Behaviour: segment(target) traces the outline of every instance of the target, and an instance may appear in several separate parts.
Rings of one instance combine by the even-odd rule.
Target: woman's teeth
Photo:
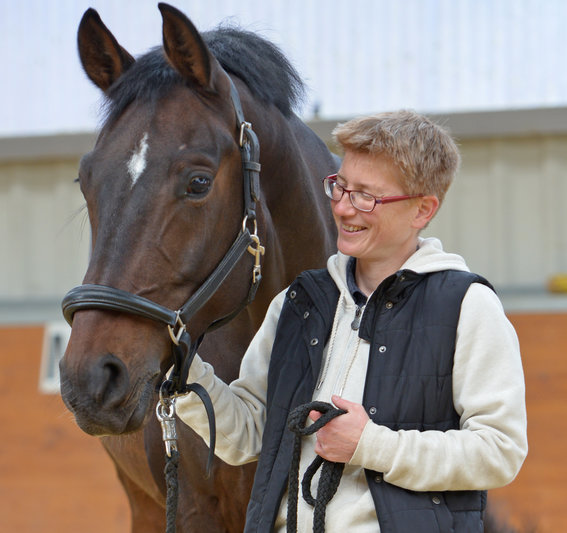
[[[360,231],[364,229],[365,228],[361,226],[357,226],[345,225],[343,223],[343,229],[348,232],[353,232]]]

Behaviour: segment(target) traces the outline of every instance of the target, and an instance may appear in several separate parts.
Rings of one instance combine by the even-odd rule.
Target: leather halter
[[[252,282],[247,296],[237,309],[228,315],[211,323],[205,333],[223,325],[233,318],[254,299],[258,287],[261,280],[260,257],[264,252],[257,235],[256,214],[256,203],[259,199],[259,143],[250,123],[245,121],[239,96],[233,81],[227,76],[231,89],[231,98],[236,115],[242,164],[244,204],[244,215],[241,230],[230,248],[215,269],[196,292],[192,295],[180,309],[174,311],[141,296],[109,286],[94,284],[84,284],[70,290],[62,301],[62,311],[67,322],[72,325],[74,313],[81,310],[92,309],[112,310],[136,315],[165,323],[168,327],[173,344],[174,366],[168,380],[163,384],[161,393],[172,395],[183,394],[192,388],[186,383],[190,365],[194,355],[204,335],[192,342],[185,325],[213,295],[234,268],[246,250],[256,257],[252,273]],[[250,223],[253,227],[253,233],[247,228]]]

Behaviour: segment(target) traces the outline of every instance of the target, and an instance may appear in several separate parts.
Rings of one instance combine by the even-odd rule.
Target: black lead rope
[[[179,454],[177,450],[172,450],[171,454],[166,457],[166,463],[164,471],[166,484],[166,533],[176,533],[176,518],[178,503],[178,474]]]
[[[292,459],[289,473],[288,492],[287,533],[297,533],[297,516],[299,481],[299,473],[301,446],[301,437],[314,433],[335,417],[347,412],[337,408],[326,402],[315,401],[298,407],[289,414],[287,423],[289,428],[295,435]],[[305,501],[314,508],[313,527],[313,533],[325,533],[325,522],[326,506],[336,493],[345,464],[328,461],[317,455],[315,459],[307,469],[302,480],[302,494]],[[320,467],[321,473],[317,489],[317,498],[312,497],[311,484],[313,477]],[[323,415],[309,427],[304,427],[311,410],[319,411]]]
[[[166,482],[166,533],[176,533],[176,517],[178,505],[178,476],[179,454],[177,447],[177,435],[175,427],[175,400],[177,396],[193,392],[199,397],[205,407],[208,419],[210,440],[206,471],[206,478],[210,477],[212,470],[216,440],[216,427],[214,410],[211,398],[205,388],[198,383],[187,383],[188,375],[191,364],[204,335],[199,338],[196,342],[192,342],[189,333],[184,329],[177,340],[177,344],[173,346],[174,367],[168,379],[162,383],[160,390],[160,398],[156,410],[157,416],[162,428],[162,436],[165,443],[166,451],[164,474]]]

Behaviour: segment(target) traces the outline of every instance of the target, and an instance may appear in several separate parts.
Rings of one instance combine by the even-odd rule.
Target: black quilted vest
[[[391,429],[438,430],[459,429],[459,419],[452,402],[452,371],[456,332],[462,300],[471,283],[489,283],[477,275],[459,271],[445,271],[429,274],[417,274],[411,271],[400,271],[383,282],[368,301],[358,335],[371,343],[363,403],[372,420]],[[338,299],[338,289],[325,269],[302,273],[289,288],[277,327],[268,376],[267,419],[263,437],[263,444],[247,513],[246,532],[271,532],[286,487],[294,436],[286,427],[287,414],[297,406],[311,401],[321,366],[323,350],[330,333]],[[378,516],[381,533],[482,533],[486,493],[479,491],[418,492],[403,489],[383,481],[381,473],[367,470],[366,475]]]

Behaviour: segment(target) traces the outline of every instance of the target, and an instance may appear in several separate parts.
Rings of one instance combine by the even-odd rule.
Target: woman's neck
[[[415,253],[418,248],[417,240],[413,246],[403,253],[395,256],[390,256],[382,261],[373,261],[357,259],[355,273],[355,278],[357,285],[364,294],[368,297],[375,291],[382,281],[399,270],[411,256]]]

